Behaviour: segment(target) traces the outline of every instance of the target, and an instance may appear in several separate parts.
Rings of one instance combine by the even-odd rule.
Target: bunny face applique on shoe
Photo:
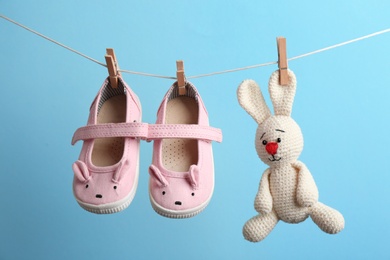
[[[204,209],[207,205],[211,197],[213,189],[210,184],[204,183],[199,179],[199,170],[197,165],[191,165],[188,172],[178,172],[174,173],[165,171],[164,176],[156,166],[150,165],[149,172],[151,177],[150,182],[150,198],[153,208],[161,215],[172,218],[185,218],[194,216]],[[199,185],[203,185],[203,188],[199,189]],[[213,179],[211,183],[212,185],[214,180]],[[211,174],[206,172],[205,174]]]
[[[127,161],[114,166],[111,171],[106,168],[104,171],[99,170],[93,167],[90,170],[83,161],[78,160],[72,166],[75,175],[74,186],[74,193],[80,206],[89,211],[95,213],[114,213],[125,209],[130,203],[135,193],[136,188],[130,189],[125,183],[137,182],[137,180],[132,180],[131,175],[127,172],[131,168]]]
[[[269,86],[269,91],[273,105],[275,115],[272,115],[266,103],[259,87],[253,80],[244,80],[240,85],[237,91],[238,102],[258,124],[255,140],[255,145],[258,156],[269,168],[265,170],[261,178],[258,191],[254,203],[255,210],[260,213],[247,221],[243,228],[243,235],[248,241],[257,242],[262,240],[269,235],[279,220],[289,223],[300,223],[310,216],[320,229],[327,233],[334,234],[340,232],[344,227],[344,218],[338,211],[318,202],[318,189],[310,172],[304,164],[298,160],[303,148],[303,137],[300,129],[296,122],[291,118],[292,107],[296,89],[296,78],[293,72],[288,69],[289,83],[286,87],[279,85],[279,71],[275,71],[270,77]]]

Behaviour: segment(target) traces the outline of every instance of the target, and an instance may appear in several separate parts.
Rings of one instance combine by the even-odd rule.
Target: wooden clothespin
[[[279,84],[284,86],[288,85],[289,81],[288,73],[287,69],[288,69],[287,57],[286,44],[286,38],[282,37],[277,37],[277,42],[278,58],[279,78]]]
[[[179,95],[185,95],[186,93],[186,87],[185,89],[186,82],[184,72],[184,64],[182,60],[178,60],[176,61],[177,71],[176,73],[177,77],[177,81],[179,93]]]
[[[109,75],[110,84],[113,88],[117,88],[118,86],[118,76],[120,76],[119,67],[114,51],[112,48],[107,48],[105,58]]]

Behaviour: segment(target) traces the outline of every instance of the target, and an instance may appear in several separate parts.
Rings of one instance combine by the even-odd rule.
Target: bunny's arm
[[[270,191],[269,180],[269,176],[271,172],[269,168],[264,171],[259,186],[258,192],[255,199],[254,204],[255,210],[260,213],[265,214],[271,212],[272,208],[273,201],[272,196]]]
[[[298,205],[306,207],[311,206],[318,201],[319,193],[318,195],[318,190],[314,180],[310,172],[304,163],[298,161],[294,163],[293,162],[293,167],[297,169],[298,175],[297,191],[296,192]]]

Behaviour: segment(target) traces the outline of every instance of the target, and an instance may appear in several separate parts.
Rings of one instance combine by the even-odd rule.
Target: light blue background
[[[390,99],[390,33],[315,55],[290,62],[289,67],[297,74],[298,86],[292,115],[301,127],[305,138],[305,148],[300,158],[311,170],[320,192],[320,200],[342,212],[346,221],[345,230],[336,235],[325,234],[309,219],[298,225],[279,223],[271,234],[262,242],[253,244],[243,239],[241,231],[243,224],[255,214],[253,202],[261,175],[266,167],[257,157],[254,147],[255,123],[238,104],[235,91],[242,80],[252,77],[266,92],[269,75],[278,67],[273,66],[192,80],[200,92],[209,112],[211,125],[223,129],[224,142],[213,144],[216,170],[216,186],[211,202],[204,212],[193,218],[181,220],[164,218],[154,212],[148,198],[148,169],[152,154],[152,143],[141,142],[140,180],[136,196],[129,208],[120,213],[111,215],[95,215],[81,209],[73,198],[71,165],[78,157],[81,145],[71,146],[70,141],[74,131],[86,123],[90,105],[107,74],[106,69],[7,22],[0,19],[0,70],[1,80],[0,145],[0,259],[296,259],[389,259],[390,211],[389,123]],[[121,68],[131,70],[174,76],[178,59],[184,59],[186,75],[195,75],[277,60],[276,36],[286,36],[289,57],[325,47],[390,27],[389,1],[216,1],[0,1],[1,13],[103,62],[106,47],[114,47]],[[174,81],[124,74],[124,79],[139,96],[143,107],[143,121],[153,123],[162,97]]]

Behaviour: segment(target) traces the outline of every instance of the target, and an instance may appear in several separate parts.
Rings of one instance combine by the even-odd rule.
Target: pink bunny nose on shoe
[[[277,153],[278,145],[278,144],[274,142],[270,142],[268,143],[267,143],[266,147],[265,147],[268,154],[273,155],[275,155]]]

